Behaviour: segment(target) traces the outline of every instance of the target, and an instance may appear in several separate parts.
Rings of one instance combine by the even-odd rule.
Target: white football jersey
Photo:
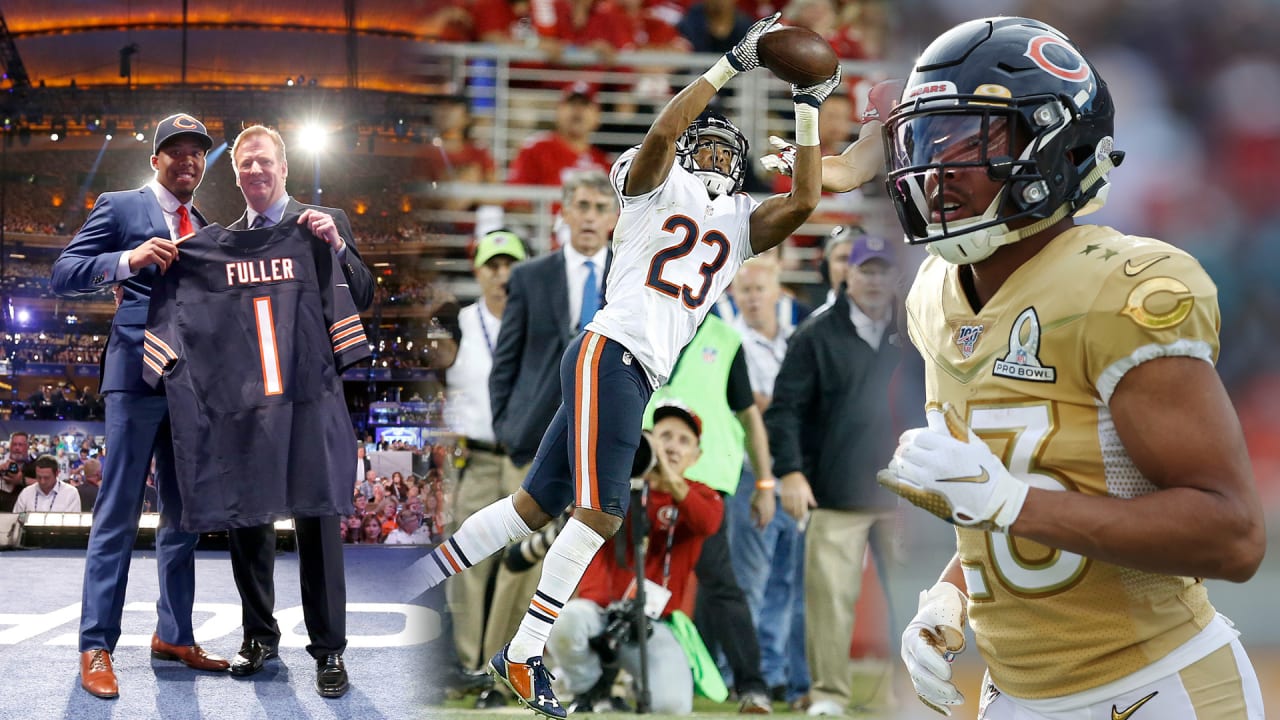
[[[642,364],[655,388],[666,382],[679,355],[732,280],[742,263],[753,255],[749,235],[750,215],[759,204],[745,192],[711,199],[703,182],[675,162],[665,182],[646,194],[630,197],[623,193],[627,172],[639,148],[630,148],[614,164],[609,173],[622,209],[613,236],[614,255],[607,281],[605,305],[585,328],[622,344]]]

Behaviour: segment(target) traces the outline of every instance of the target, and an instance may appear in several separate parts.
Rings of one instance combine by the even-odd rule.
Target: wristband
[[[722,56],[710,69],[703,74],[702,78],[708,82],[718,91],[731,79],[740,72],[730,64],[727,56]]]
[[[818,121],[819,113],[818,108],[808,104],[796,103],[794,107],[796,126],[796,145],[801,146],[816,146],[820,144],[818,128]]]
[[[758,490],[771,490],[775,488],[777,483],[775,479],[769,479],[765,480],[757,480],[754,487]]]

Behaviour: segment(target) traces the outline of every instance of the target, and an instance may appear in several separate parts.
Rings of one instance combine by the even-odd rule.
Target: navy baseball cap
[[[204,124],[189,114],[183,113],[178,113],[163,119],[157,124],[153,144],[153,154],[158,154],[161,147],[171,140],[180,136],[187,135],[194,137],[203,147],[206,151],[213,147],[214,141],[208,134]]]
[[[669,398],[659,402],[654,411],[653,416],[654,423],[666,417],[675,417],[686,423],[693,431],[695,435],[700,438],[702,430],[702,422],[699,416],[690,408],[682,402],[673,398]]]
[[[873,259],[879,259],[889,265],[895,265],[895,259],[889,247],[888,241],[880,237],[872,235],[862,235],[854,240],[848,260],[850,265],[859,266]]]

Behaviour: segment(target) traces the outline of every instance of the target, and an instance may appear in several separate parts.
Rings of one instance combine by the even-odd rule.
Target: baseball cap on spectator
[[[849,264],[859,266],[873,259],[878,259],[890,265],[895,265],[895,259],[890,249],[888,241],[878,236],[864,234],[854,240],[849,257]]]
[[[159,150],[168,142],[180,136],[191,136],[197,140],[207,152],[213,145],[213,139],[208,134],[204,124],[189,114],[183,113],[177,113],[163,119],[157,124],[153,144],[153,154],[158,154]]]
[[[523,243],[518,236],[508,230],[494,230],[481,237],[477,244],[474,259],[474,267],[480,267],[493,257],[500,255],[507,255],[517,261],[525,260],[526,254]]]
[[[702,430],[702,422],[699,416],[690,408],[678,399],[669,398],[661,401],[654,410],[653,419],[655,423],[662,419],[669,417],[675,417],[686,423],[693,431],[695,435],[700,438]]]
[[[586,81],[579,80],[574,82],[568,83],[563,87],[562,94],[562,100],[566,101],[576,99],[582,99],[591,103],[595,103],[597,89],[595,85]]]

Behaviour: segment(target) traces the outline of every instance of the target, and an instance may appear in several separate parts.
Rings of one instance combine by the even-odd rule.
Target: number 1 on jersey
[[[254,298],[254,311],[263,373],[264,389],[267,396],[278,395],[283,392],[278,350],[274,327],[271,297]]]

